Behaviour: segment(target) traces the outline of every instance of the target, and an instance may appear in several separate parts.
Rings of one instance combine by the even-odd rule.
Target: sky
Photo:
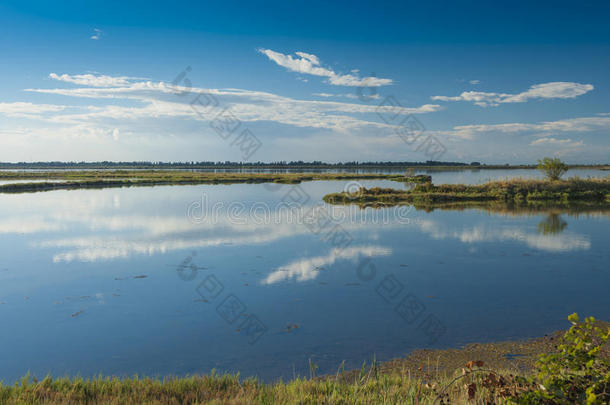
[[[546,156],[557,156],[569,163],[610,163],[610,2],[425,2],[293,1],[244,2],[61,1],[0,1],[0,161],[279,161],[478,161],[493,164],[528,164]]]

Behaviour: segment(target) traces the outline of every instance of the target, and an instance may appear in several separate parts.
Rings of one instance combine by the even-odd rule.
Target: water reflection
[[[365,257],[388,256],[392,253],[391,249],[379,246],[359,246],[342,249],[332,249],[330,253],[324,256],[319,256],[302,259],[291,262],[272,272],[261,282],[264,284],[273,284],[293,278],[299,282],[314,280],[320,273],[320,271],[325,271],[327,266],[331,266],[338,260],[348,260],[354,263],[359,259]]]
[[[547,235],[554,235],[563,232],[567,225],[567,223],[561,218],[559,214],[555,213],[550,213],[546,218],[546,219],[538,224],[538,230],[540,234]]]
[[[253,221],[247,209],[240,218],[223,214],[195,224],[186,217],[187,207],[205,192],[212,203],[239,201],[249,207],[259,202],[275,208],[290,185],[271,193],[262,185],[225,185],[65,191],[18,195],[0,195],[0,320],[9,334],[0,334],[1,379],[12,381],[30,370],[37,374],[144,374],[161,375],[230,370],[266,378],[293,377],[293,364],[306,370],[308,358],[315,357],[323,372],[334,372],[343,359],[347,368],[359,366],[374,353],[382,361],[428,345],[413,325],[406,324],[376,291],[377,283],[391,273],[447,326],[448,332],[435,347],[456,346],[468,342],[534,336],[561,327],[566,314],[578,311],[603,318],[610,316],[607,234],[609,211],[598,207],[462,207],[458,209],[404,210],[329,207],[332,216],[354,239],[346,249],[336,249],[286,213],[271,209],[270,221]],[[254,349],[217,315],[215,303],[202,303],[196,287],[212,273],[253,312],[262,316],[269,331]],[[343,182],[302,183],[316,205],[324,195],[344,188]],[[188,283],[177,276],[176,267],[195,251],[196,277]],[[356,269],[363,260],[372,260],[378,275],[374,283],[358,279]],[[298,330],[285,334],[287,325],[299,325]],[[388,187],[392,184],[371,182],[362,185]]]

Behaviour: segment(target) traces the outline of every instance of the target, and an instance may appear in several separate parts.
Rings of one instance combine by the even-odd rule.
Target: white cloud
[[[67,107],[62,105],[42,104],[35,104],[27,102],[15,102],[11,103],[0,103],[0,113],[10,117],[24,117],[37,118],[38,114],[59,112],[65,109]]]
[[[515,123],[493,124],[483,124],[459,126],[455,126],[453,130],[445,131],[436,131],[435,133],[439,135],[446,135],[464,139],[473,139],[475,136],[483,134],[495,134],[499,133],[508,134],[519,134],[534,133],[538,136],[548,136],[556,132],[590,132],[600,130],[610,130],[610,117],[597,117],[586,117],[536,123]]]
[[[584,145],[582,141],[574,141],[570,139],[558,139],[551,137],[546,137],[535,140],[530,143],[531,146],[542,145],[546,145],[566,147],[574,148],[575,147],[579,147]]]
[[[476,80],[477,79],[473,80],[470,80],[469,83],[473,85],[475,85],[480,84],[480,80]]]
[[[129,77],[115,77],[103,75],[81,74],[83,75],[70,75],[66,74],[58,75],[55,73],[50,73],[49,78],[56,80],[85,86],[104,87],[123,86],[127,86],[130,84]]]
[[[237,89],[218,89],[186,88],[172,85],[164,82],[138,81],[127,81],[134,78],[84,75],[62,75],[52,74],[52,78],[78,84],[89,84],[97,87],[83,87],[71,89],[25,89],[31,92],[98,99],[126,99],[138,102],[138,106],[129,106],[108,105],[103,107],[90,106],[80,113],[57,115],[49,119],[51,122],[69,124],[88,124],[105,119],[119,119],[128,120],[169,117],[181,117],[199,120],[212,120],[216,114],[199,115],[190,104],[197,94],[216,98],[218,106],[229,107],[232,114],[241,121],[251,122],[270,121],[301,128],[322,128],[337,131],[345,131],[372,127],[390,130],[394,127],[382,122],[366,120],[352,115],[357,114],[383,113],[404,115],[429,113],[440,110],[440,105],[428,104],[417,107],[398,107],[316,100],[300,100],[276,95],[272,93]],[[176,94],[184,91],[192,93],[186,97],[180,97]]]
[[[102,30],[95,28],[93,30],[94,32],[90,39],[95,40],[99,40],[102,36],[104,34]]]
[[[315,55],[302,52],[294,52],[298,57],[296,58],[290,55],[286,55],[269,49],[259,49],[258,51],[267,56],[270,60],[287,69],[294,72],[318,76],[327,77],[330,84],[341,86],[359,86],[378,87],[393,84],[393,80],[384,78],[370,77],[360,78],[353,69],[351,74],[339,74],[328,68],[322,67],[320,64],[319,58]]]
[[[458,96],[435,96],[431,97],[432,100],[443,101],[467,101],[472,102],[476,105],[484,107],[491,106],[497,106],[502,103],[519,103],[528,101],[530,99],[563,99],[574,98],[593,90],[594,86],[590,84],[583,84],[571,82],[550,82],[531,86],[527,91],[521,93],[515,94],[488,92],[467,91],[462,93]]]

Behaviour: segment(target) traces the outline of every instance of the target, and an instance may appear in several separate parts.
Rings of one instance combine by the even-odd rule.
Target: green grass
[[[540,354],[560,355],[563,345],[568,344],[577,349],[582,346],[569,338],[574,326],[567,333],[557,332],[535,339],[489,343],[473,343],[461,348],[436,350],[417,350],[405,357],[380,363],[374,358],[368,367],[365,362],[359,370],[346,371],[342,365],[331,375],[315,376],[316,364],[310,364],[310,378],[295,378],[286,382],[281,381],[266,383],[253,378],[241,379],[239,374],[215,374],[180,377],[156,378],[141,377],[123,378],[98,376],[91,378],[56,378],[46,377],[40,381],[27,375],[13,385],[0,384],[0,404],[277,404],[430,404],[437,403],[505,404],[512,395],[532,393],[540,389],[534,379],[541,366]],[[610,357],[610,342],[597,342],[594,357],[603,362]],[[610,331],[607,322],[595,321],[595,326],[600,330]],[[519,355],[511,358],[507,354]]]
[[[409,374],[380,374],[375,367],[371,367],[351,378],[338,371],[336,375],[323,378],[298,378],[291,381],[266,384],[255,379],[240,380],[239,375],[216,375],[158,379],[136,377],[127,379],[96,377],[89,379],[76,378],[72,379],[64,378],[54,379],[47,377],[39,382],[27,376],[14,386],[0,385],[0,403],[5,404],[206,404],[352,404],[380,404],[414,403],[431,404],[446,386],[445,401],[448,397],[452,403],[467,403],[468,393],[463,383],[475,384],[479,404],[492,398],[494,403],[504,403],[504,396],[486,386],[483,380],[490,372],[476,372],[463,376],[461,371],[452,376],[435,379],[427,377],[416,377]],[[513,378],[509,371],[496,373],[509,381]],[[460,381],[449,385],[456,376]]]
[[[431,183],[419,184],[411,190],[400,190],[388,188],[363,188],[354,193],[334,193],[324,196],[324,201],[334,204],[380,205],[387,206],[405,204],[412,204],[423,207],[441,207],[445,205],[467,204],[495,203],[517,205],[532,205],[548,203],[563,204],[568,204],[576,202],[590,202],[598,204],[610,204],[610,177],[595,179],[586,179],[574,178],[556,181],[515,179],[504,181],[498,181],[477,185],[451,184],[435,185]]]

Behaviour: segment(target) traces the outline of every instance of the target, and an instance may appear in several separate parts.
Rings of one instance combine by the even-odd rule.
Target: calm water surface
[[[308,359],[320,365],[320,373],[333,373],[344,359],[347,368],[359,366],[375,354],[379,361],[401,356],[416,348],[457,347],[466,343],[538,336],[566,326],[565,316],[575,311],[610,320],[609,212],[570,213],[561,211],[513,214],[491,213],[477,210],[424,212],[407,207],[379,210],[324,206],[316,218],[332,213],[330,225],[319,219],[316,226],[301,223],[300,215],[321,204],[323,194],[342,190],[346,182],[332,181],[285,185],[218,185],[58,191],[0,196],[0,379],[11,383],[29,370],[36,376],[76,374],[159,375],[236,371],[270,380],[308,374]],[[433,182],[479,182],[508,175],[536,176],[535,171],[494,171],[433,173]],[[400,187],[398,183],[371,180],[366,186]],[[287,209],[282,201],[298,201],[302,209]],[[574,172],[581,176],[606,174],[598,171]],[[338,232],[350,241],[341,245]]]

